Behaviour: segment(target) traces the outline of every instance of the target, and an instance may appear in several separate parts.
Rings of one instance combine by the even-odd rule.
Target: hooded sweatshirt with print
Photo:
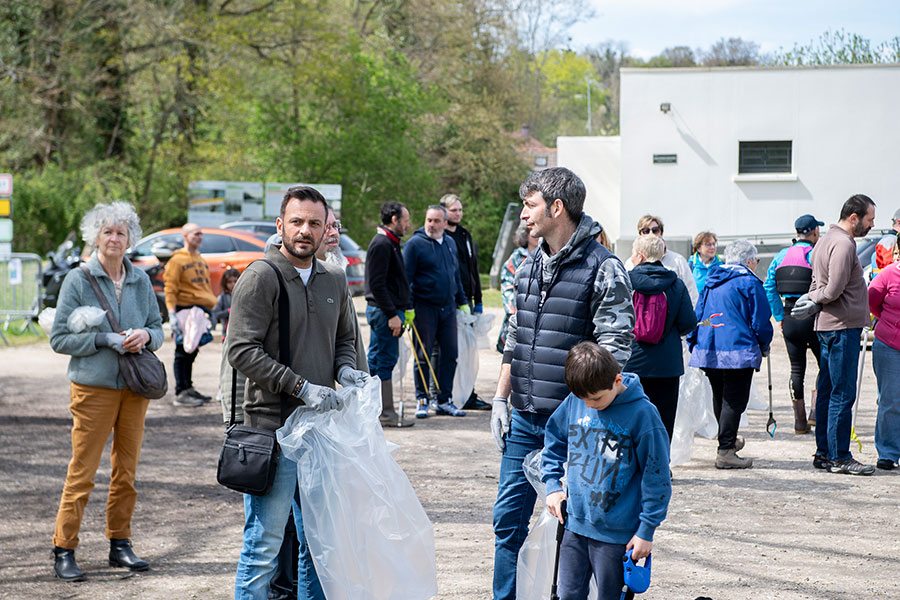
[[[669,439],[656,407],[647,399],[637,375],[624,372],[622,382],[627,388],[602,410],[590,408],[577,396],[570,394],[551,417],[546,426],[542,464],[542,477],[548,495],[562,490],[563,463],[568,462],[567,479],[568,494],[566,528],[575,533],[598,541],[615,544],[627,544],[634,535],[651,542],[655,531],[665,518],[671,494],[671,483],[669,475]]]
[[[759,370],[763,352],[768,352],[773,335],[771,320],[772,315],[761,280],[746,265],[729,264],[716,267],[709,272],[706,285],[695,308],[695,314],[698,322],[712,317],[712,324],[724,323],[722,327],[699,326],[687,336],[687,341],[691,350],[689,365],[698,368],[738,369],[751,367]],[[719,312],[721,316],[711,317]]]

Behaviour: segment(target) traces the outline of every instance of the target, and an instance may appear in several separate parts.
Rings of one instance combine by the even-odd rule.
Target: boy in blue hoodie
[[[669,441],[658,411],[644,394],[638,377],[630,373],[619,373],[618,364],[609,351],[591,342],[581,342],[569,351],[565,366],[565,380],[571,392],[547,422],[542,463],[542,479],[546,486],[548,510],[567,526],[560,549],[558,592],[561,600],[586,598],[591,574],[597,583],[600,599],[618,599],[624,584],[622,562],[626,550],[631,549],[635,561],[650,555],[654,531],[665,517],[671,493],[669,469]],[[561,513],[561,503],[567,496],[560,483],[568,460],[568,499],[565,518]]]

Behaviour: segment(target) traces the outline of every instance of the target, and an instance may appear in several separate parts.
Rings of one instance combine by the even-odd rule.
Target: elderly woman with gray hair
[[[753,371],[759,369],[763,356],[768,353],[773,334],[771,313],[762,282],[754,272],[758,262],[756,248],[746,240],[740,239],[732,242],[725,249],[725,264],[714,267],[709,271],[706,284],[695,308],[695,314],[700,324],[687,338],[691,351],[690,365],[702,369],[709,380],[713,391],[713,406],[718,425],[718,448],[715,466],[721,469],[752,467],[752,459],[740,457],[735,453],[743,447],[743,440],[737,436],[740,418],[748,403]]]
[[[135,571],[148,570],[149,563],[135,555],[130,546],[131,520],[137,497],[134,483],[149,400],[134,393],[127,386],[119,371],[118,355],[162,346],[163,334],[157,301],[148,276],[140,269],[133,267],[125,255],[127,248],[141,237],[139,219],[132,206],[123,202],[96,205],[81,221],[81,230],[84,242],[97,248],[86,264],[88,271],[93,275],[123,331],[113,331],[105,315],[95,326],[77,318],[86,306],[103,309],[85,273],[80,268],[69,271],[62,285],[49,342],[54,351],[71,356],[67,372],[70,383],[70,411],[73,417],[71,433],[72,452],[58,510],[53,538],[54,574],[64,581],[80,581],[86,577],[74,560],[85,505],[91,491],[106,441],[112,433],[110,482],[106,510],[106,536],[110,539],[109,564]]]

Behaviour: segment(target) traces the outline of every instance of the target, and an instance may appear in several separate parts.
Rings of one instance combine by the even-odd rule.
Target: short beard
[[[316,250],[318,249],[318,245],[315,245],[310,251],[306,252],[302,252],[296,249],[293,244],[287,242],[286,240],[282,239],[282,246],[286,249],[288,253],[295,257],[301,260],[305,260],[315,255]],[[321,244],[322,240],[318,243]]]
[[[342,270],[345,269],[349,261],[346,258],[343,254],[339,246],[326,250],[324,263],[335,266]]]
[[[864,237],[871,229],[871,227],[866,227],[862,221],[858,221],[854,228],[853,235],[855,237]]]

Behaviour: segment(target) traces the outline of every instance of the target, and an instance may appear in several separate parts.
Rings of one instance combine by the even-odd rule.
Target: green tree
[[[842,29],[838,31],[828,30],[816,40],[806,45],[796,45],[790,50],[779,49],[773,60],[774,64],[795,66],[814,65],[861,64],[900,63],[900,35],[873,47],[869,39],[854,33],[847,33]]]

